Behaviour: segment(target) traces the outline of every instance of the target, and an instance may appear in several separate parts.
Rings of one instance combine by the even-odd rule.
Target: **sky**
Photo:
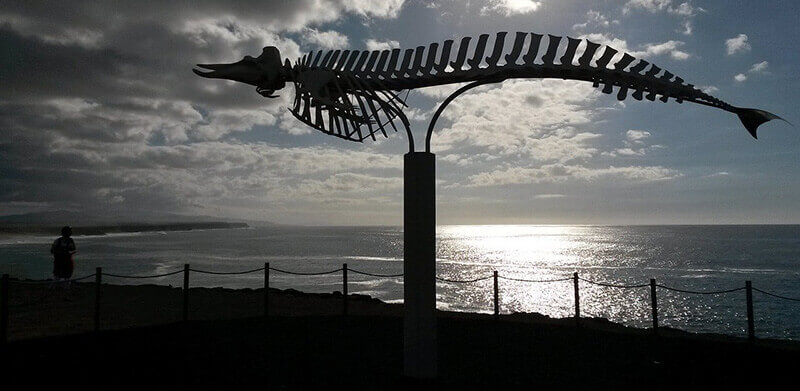
[[[800,96],[800,3],[793,1],[610,0],[334,1],[312,0],[277,1],[0,1],[0,215],[60,210],[141,220],[168,213],[310,225],[402,225],[403,154],[408,150],[403,131],[374,142],[355,143],[331,137],[302,125],[288,113],[294,89],[283,88],[278,99],[264,99],[248,85],[196,77],[191,71],[195,63],[234,62],[246,55],[259,56],[262,46],[275,46],[292,61],[311,50],[406,48],[486,33],[521,31],[586,38],[647,59],[732,105],[765,109],[800,124],[797,106]],[[679,224],[800,223],[800,130],[777,120],[761,126],[758,140],[753,140],[733,114],[699,105],[627,100],[620,102],[582,82],[558,80],[512,80],[470,91],[453,102],[440,119],[431,145],[437,161],[437,223],[442,224]],[[422,139],[433,111],[457,85],[411,91],[407,112],[417,139]]]

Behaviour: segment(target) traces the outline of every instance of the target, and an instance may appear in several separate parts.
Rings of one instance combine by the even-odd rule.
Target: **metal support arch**
[[[408,139],[409,145],[409,152],[414,152],[415,146],[413,135],[411,130],[409,121],[407,117],[403,111],[399,111],[398,114],[405,128]]]
[[[425,152],[430,152],[430,144],[434,128],[435,125],[439,117],[446,107],[458,96],[467,91],[476,87],[488,84],[503,82],[506,78],[496,79],[491,79],[479,80],[468,84],[460,88],[447,97],[439,106],[430,121],[426,136],[425,145]],[[412,152],[413,150],[413,141],[412,143]]]

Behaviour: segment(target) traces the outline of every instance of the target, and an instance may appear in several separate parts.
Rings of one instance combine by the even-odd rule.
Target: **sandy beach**
[[[190,322],[180,322],[182,293],[179,288],[149,285],[133,286],[102,285],[101,332],[93,333],[94,284],[77,282],[69,293],[47,289],[47,285],[11,284],[10,344],[5,347],[3,368],[14,374],[11,383],[28,379],[44,368],[72,382],[91,388],[125,379],[125,383],[151,386],[156,383],[184,388],[204,388],[211,385],[292,389],[319,389],[340,385],[358,389],[403,388],[411,385],[402,376],[402,305],[387,304],[365,296],[349,296],[349,317],[342,316],[342,294],[308,294],[291,290],[270,290],[270,318],[262,317],[264,290],[190,289]],[[439,316],[440,377],[434,385],[443,389],[526,388],[530,386],[624,388],[645,386],[657,389],[682,389],[706,386],[737,386],[753,382],[789,380],[800,361],[800,344],[790,341],[758,340],[754,343],[730,336],[689,333],[663,328],[658,338],[649,330],[629,328],[600,319],[583,319],[577,328],[574,319],[554,319],[536,314],[501,315],[497,321],[490,315],[441,312]]]

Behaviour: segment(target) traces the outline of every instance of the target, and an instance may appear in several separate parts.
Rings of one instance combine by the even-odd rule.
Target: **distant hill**
[[[80,226],[138,225],[159,224],[190,223],[219,222],[245,222],[253,226],[277,225],[268,221],[260,221],[224,218],[212,216],[197,216],[174,214],[145,215],[141,214],[129,215],[89,214],[81,212],[60,210],[0,216],[0,226],[15,225],[34,225],[61,226],[65,225]]]
[[[146,224],[125,224],[93,226],[72,226],[73,235],[77,236],[84,235],[102,235],[114,233],[150,232],[159,231],[182,231],[218,229],[247,228],[249,224],[238,222],[186,222],[184,223]],[[0,234],[26,234],[59,235],[61,227],[60,225],[55,226],[24,224],[8,224],[6,225],[0,225]]]
[[[154,216],[134,216],[87,215],[80,212],[59,210],[51,211],[0,216],[0,234],[33,234],[58,235],[62,226],[69,225],[73,228],[74,235],[101,235],[111,233],[161,231],[179,231],[198,229],[216,229],[245,228],[251,226],[270,226],[275,224],[270,222],[262,221],[245,221],[207,216],[192,216],[172,214],[165,214]]]

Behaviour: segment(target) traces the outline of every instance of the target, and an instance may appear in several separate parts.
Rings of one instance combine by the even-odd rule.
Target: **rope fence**
[[[756,291],[765,295],[780,299],[798,302],[800,302],[800,298],[792,298],[784,296],[779,295],[765,291],[756,288],[752,288],[752,290]]]
[[[197,269],[190,269],[191,272],[195,272],[203,274],[216,275],[243,275],[265,270],[265,269],[266,268],[263,267],[259,268],[250,270],[235,272],[221,272],[209,271]]]
[[[680,289],[657,284],[656,286],[667,290],[682,293],[688,294],[709,295],[713,295],[730,293],[738,291],[745,290],[746,287],[733,288],[728,290],[708,291],[699,291]]]
[[[58,280],[16,280],[15,283],[33,285],[55,284],[64,283],[68,283],[80,281],[93,277],[97,274],[94,273],[89,275],[77,278]]]
[[[267,261],[263,267],[241,271],[215,271],[190,268],[190,264],[185,264],[183,268],[175,271],[151,275],[129,275],[104,273],[99,266],[93,274],[67,280],[45,280],[41,281],[21,280],[13,280],[14,283],[35,285],[68,283],[81,281],[95,277],[94,318],[94,331],[100,330],[101,308],[102,276],[126,279],[145,279],[160,278],[183,273],[183,321],[189,320],[189,277],[191,272],[210,275],[240,275],[263,272],[264,280],[263,317],[269,317],[269,303],[270,271],[297,276],[320,276],[342,272],[342,315],[348,315],[348,272],[376,278],[402,278],[405,274],[382,274],[350,269],[346,263],[334,270],[318,272],[303,272],[286,270],[272,267]],[[716,295],[732,293],[744,290],[746,294],[748,337],[752,342],[755,338],[752,290],[767,296],[787,301],[800,302],[800,298],[793,298],[754,288],[749,280],[745,282],[745,286],[723,290],[707,291],[700,291],[676,288],[656,283],[656,279],[650,279],[649,284],[626,284],[596,281],[580,277],[577,272],[563,278],[541,279],[537,280],[503,276],[494,271],[492,275],[462,280],[435,276],[436,281],[458,284],[468,284],[493,279],[493,299],[495,319],[499,317],[500,310],[499,289],[499,279],[527,283],[551,283],[572,281],[574,289],[575,320],[577,326],[580,326],[580,282],[603,287],[622,289],[634,289],[650,287],[653,333],[659,335],[657,288],[684,294],[703,295]],[[11,282],[8,274],[3,274],[0,283],[0,343],[6,343],[8,338],[9,314],[9,286]]]
[[[443,282],[454,283],[473,283],[485,280],[492,278],[492,276],[488,276],[488,277],[477,278],[468,280],[461,280],[449,279],[440,277],[436,277],[436,280]]]
[[[177,274],[184,272],[182,269],[177,271],[160,274],[152,275],[139,276],[133,275],[122,275],[107,273],[104,274],[105,276],[118,278],[129,279],[144,279],[159,278]]]
[[[570,277],[555,279],[535,280],[515,278],[502,276],[498,276],[500,279],[520,282],[535,283],[542,283],[559,282],[572,280],[572,278]]]
[[[270,267],[269,269],[277,272],[292,275],[309,276],[326,275],[336,273],[344,270],[344,268],[341,268],[329,271],[321,272],[294,272]]]
[[[598,282],[582,278],[578,278],[582,281],[595,285],[606,287],[618,288],[622,289],[637,288],[648,287],[650,284],[633,284],[629,285],[615,284],[602,282]]]
[[[396,274],[381,274],[371,273],[360,271],[353,269],[349,269],[349,271],[357,274],[379,278],[396,278],[401,277],[405,274],[402,273]]]

